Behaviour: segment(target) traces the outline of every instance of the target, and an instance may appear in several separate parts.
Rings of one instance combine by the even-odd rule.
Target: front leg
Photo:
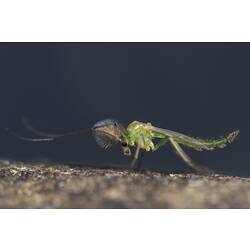
[[[136,151],[133,159],[130,166],[132,167],[130,168],[136,169],[140,169],[142,163],[143,153],[141,150],[140,146],[138,145],[136,149]]]

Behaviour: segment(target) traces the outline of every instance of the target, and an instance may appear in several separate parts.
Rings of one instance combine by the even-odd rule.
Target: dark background
[[[125,164],[129,163],[130,159],[122,155],[119,146],[107,152],[98,147],[90,134],[69,138],[53,142],[36,143],[21,141],[6,134],[3,128],[8,127],[25,136],[32,136],[22,125],[22,116],[28,116],[35,127],[50,132],[61,132],[84,127],[91,127],[96,121],[106,118],[115,118],[125,125],[134,120],[150,122],[159,127],[165,128],[195,136],[206,138],[221,136],[235,129],[241,129],[240,138],[228,147],[210,152],[196,152],[186,149],[192,158],[205,164],[217,172],[241,175],[250,175],[249,137],[250,73],[250,44],[235,43],[91,43],[1,43],[0,47],[0,112],[1,118],[0,129],[0,158],[35,160],[48,160],[68,163]],[[171,147],[167,145],[156,152],[146,154],[144,161],[144,168],[157,168],[174,171],[191,170],[178,159]]]

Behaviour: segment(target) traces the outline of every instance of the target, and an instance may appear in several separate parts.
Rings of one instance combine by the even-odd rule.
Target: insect
[[[228,144],[234,141],[239,133],[239,129],[228,134],[227,136],[215,139],[203,139],[191,137],[180,133],[169,130],[156,127],[149,123],[145,123],[137,121],[134,121],[125,128],[121,123],[113,119],[107,119],[99,121],[91,128],[78,130],[62,134],[52,134],[40,131],[34,128],[26,118],[24,122],[27,129],[43,138],[31,138],[23,137],[7,129],[11,134],[23,140],[38,142],[41,141],[53,141],[64,137],[78,135],[91,131],[98,145],[105,149],[107,149],[116,144],[120,144],[123,154],[127,156],[131,156],[131,147],[136,147],[133,159],[131,165],[132,167],[136,167],[139,161],[141,152],[155,151],[167,143],[170,143],[180,158],[187,164],[198,172],[204,174],[211,174],[214,172],[202,165],[193,161],[184,151],[181,146],[185,146],[198,151],[207,150],[213,150],[217,148],[223,148]]]

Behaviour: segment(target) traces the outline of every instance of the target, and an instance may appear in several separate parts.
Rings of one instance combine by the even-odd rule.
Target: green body
[[[216,139],[208,139],[208,140],[190,137],[173,131],[168,130],[155,127],[150,123],[145,123],[134,121],[128,125],[127,130],[127,135],[126,135],[128,142],[128,146],[138,146],[146,151],[154,151],[166,143],[171,138],[177,143],[181,144],[199,151],[204,150],[211,150],[217,148],[221,148],[225,147],[227,143],[231,143],[237,136],[239,132],[238,130],[231,133],[227,136]],[[154,140],[158,140],[158,143],[154,144]]]

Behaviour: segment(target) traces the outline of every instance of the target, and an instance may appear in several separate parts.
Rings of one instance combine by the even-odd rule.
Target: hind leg
[[[172,138],[170,138],[171,145],[173,146],[178,156],[187,164],[192,168],[196,170],[198,173],[208,175],[214,174],[214,172],[206,167],[198,163],[193,161],[183,150],[177,142]]]

